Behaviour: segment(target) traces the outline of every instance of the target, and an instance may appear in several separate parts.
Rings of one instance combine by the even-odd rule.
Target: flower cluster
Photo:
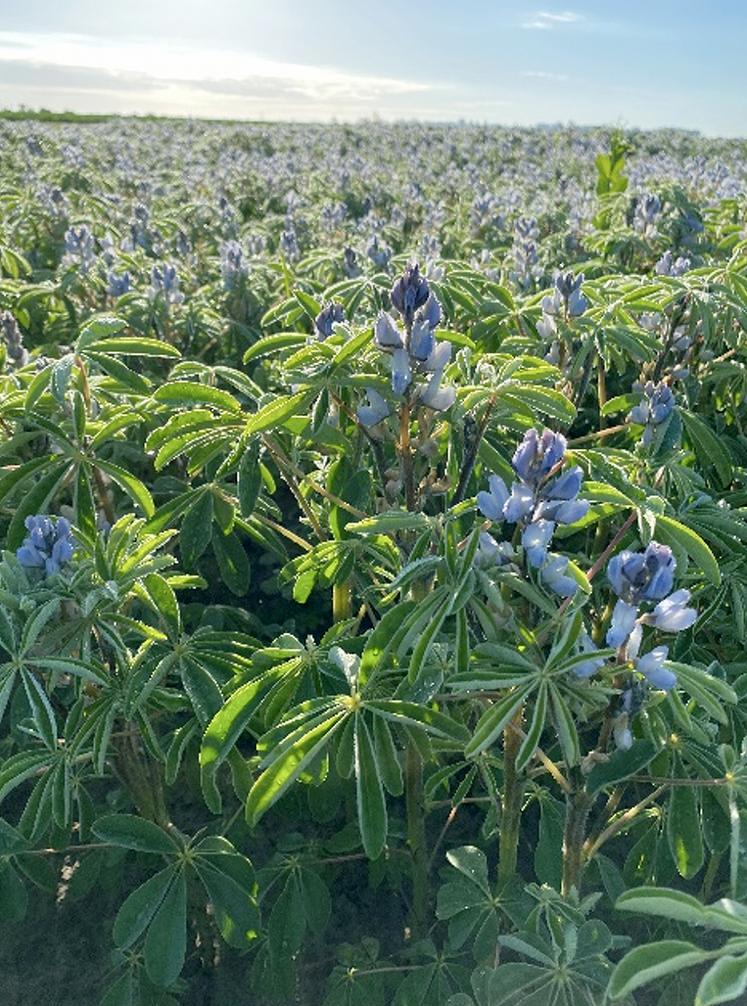
[[[654,438],[657,428],[668,419],[675,407],[675,397],[671,389],[666,383],[662,382],[655,384],[649,380],[643,388],[643,396],[641,402],[631,410],[627,417],[629,422],[645,425],[642,440],[644,446],[650,445]]]
[[[553,292],[542,299],[542,306],[543,314],[555,317],[562,315],[567,319],[581,316],[589,308],[589,302],[581,291],[584,278],[583,272],[576,276],[570,271],[565,273],[561,273],[556,277]]]
[[[340,303],[329,302],[317,315],[315,319],[315,328],[318,341],[324,341],[332,335],[334,330],[334,324],[344,322],[344,312],[343,307]]]
[[[94,238],[90,230],[85,224],[77,228],[69,228],[64,235],[65,251],[63,262],[66,266],[77,266],[84,272],[88,270],[95,260],[96,256]]]
[[[391,314],[382,312],[375,322],[374,343],[383,352],[391,355],[391,385],[393,393],[398,397],[409,396],[416,374],[428,375],[428,381],[416,387],[411,400],[436,411],[445,411],[453,405],[456,397],[455,388],[441,388],[444,370],[451,358],[451,343],[436,344],[435,331],[441,319],[441,308],[426,279],[421,275],[417,264],[408,265],[403,275],[395,283],[391,292],[392,305],[403,319],[405,330],[401,331]],[[369,404],[359,407],[358,420],[365,426],[372,426],[386,418],[391,411],[387,402],[375,389],[366,388]]]
[[[175,266],[171,264],[165,264],[161,267],[154,265],[151,272],[151,279],[150,296],[152,300],[160,296],[167,306],[182,303],[185,295],[179,290],[179,277]]]
[[[120,274],[113,270],[110,270],[107,277],[107,292],[110,297],[117,298],[130,292],[131,286],[131,277],[129,271]]]
[[[697,618],[697,611],[689,606],[690,592],[685,589],[673,590],[676,565],[671,549],[652,540],[643,551],[635,552],[625,550],[612,558],[607,566],[607,577],[618,598],[606,636],[607,644],[618,649],[624,659],[634,661],[636,668],[653,687],[668,690],[676,683],[676,675],[664,666],[668,653],[668,646],[658,646],[642,657],[638,656],[642,640],[643,626],[648,625],[665,632],[679,632],[691,626]],[[641,615],[639,607],[647,602],[655,606]]]
[[[0,331],[5,344],[7,357],[14,368],[23,367],[28,361],[29,357],[22,341],[23,337],[15,318],[10,312],[0,312]]]
[[[574,594],[577,587],[575,580],[566,574],[568,562],[566,557],[547,554],[557,524],[572,524],[584,517],[589,509],[588,501],[578,499],[583,477],[581,469],[575,466],[562,474],[558,474],[565,456],[566,440],[562,435],[545,429],[540,437],[535,429],[529,429],[513,455],[512,466],[517,476],[509,491],[503,479],[494,474],[489,477],[489,489],[476,494],[479,511],[491,521],[518,524],[522,529],[521,541],[526,559],[530,566],[539,570],[543,581],[550,589],[564,597]]]
[[[42,570],[44,575],[54,575],[72,558],[75,546],[69,521],[63,517],[55,518],[44,515],[26,517],[25,524],[28,534],[16,553],[17,560],[25,568]]]
[[[537,244],[540,234],[536,219],[521,217],[515,223],[515,234],[512,252],[514,267],[509,274],[514,283],[522,290],[530,289],[534,283],[542,274],[542,267],[539,262],[539,255],[537,249]]]
[[[683,256],[679,256],[675,259],[672,251],[668,249],[655,264],[655,274],[673,277],[680,277],[691,268],[691,260]]]
[[[247,277],[249,269],[244,257],[243,250],[238,241],[233,238],[223,243],[220,250],[220,269],[223,282],[224,290],[229,291],[234,290]]]
[[[658,196],[654,194],[649,194],[637,203],[635,214],[635,228],[646,236],[655,231],[656,220],[662,210],[662,203]]]

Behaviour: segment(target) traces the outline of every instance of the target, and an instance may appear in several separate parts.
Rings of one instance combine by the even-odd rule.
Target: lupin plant
[[[747,981],[741,915],[747,902],[745,720],[747,613],[744,379],[747,279],[739,150],[706,140],[700,197],[682,173],[634,151],[626,138],[561,130],[549,134],[392,127],[207,127],[202,137],[185,124],[128,124],[138,165],[123,157],[120,133],[106,126],[80,144],[0,123],[0,136],[14,155],[0,166],[0,536],[0,902],[19,932],[31,888],[55,889],[59,913],[80,896],[117,947],[115,958],[98,961],[91,1001],[154,1004],[197,1001],[208,981],[225,981],[233,1002],[464,1006],[632,1003],[647,982],[672,981],[659,1003],[692,1005],[694,989],[673,978],[673,961],[702,969],[698,1006],[742,996]],[[680,931],[681,924],[723,926],[733,939],[700,948]],[[579,186],[556,186],[558,142]],[[178,171],[156,157],[151,130],[162,138]],[[657,914],[668,918],[649,930],[628,913]]]

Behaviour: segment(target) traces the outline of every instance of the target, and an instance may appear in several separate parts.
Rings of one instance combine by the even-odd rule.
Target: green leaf
[[[722,441],[702,419],[685,409],[680,408],[680,414],[683,420],[685,429],[692,444],[699,464],[707,469],[714,469],[722,487],[728,486],[732,478],[732,465],[731,458]]]
[[[155,824],[138,816],[129,814],[111,814],[99,818],[92,826],[93,833],[103,841],[125,848],[138,851],[174,856],[178,850],[176,843],[168,836],[166,832]]]
[[[540,684],[532,712],[532,716],[526,731],[517,755],[516,764],[517,771],[523,770],[534,755],[544,728],[547,711],[548,692],[544,682]]]
[[[149,573],[143,579],[143,584],[151,600],[155,611],[163,620],[175,641],[181,635],[181,614],[179,604],[174,591],[166,580],[158,573]]]
[[[411,512],[403,510],[391,510],[347,524],[347,530],[369,534],[394,533],[407,530],[426,530],[430,525],[430,521],[424,514]]]
[[[667,820],[667,836],[671,853],[680,876],[686,879],[694,877],[702,867],[704,860],[704,849],[697,795],[694,788],[686,785],[672,786],[669,802]]]
[[[107,475],[122,488],[141,509],[146,517],[151,517],[155,510],[153,501],[150,492],[142,482],[124,469],[108,461],[97,458],[95,466]]]
[[[637,774],[651,762],[660,750],[660,746],[648,739],[639,739],[634,741],[632,747],[626,751],[620,750],[614,751],[606,761],[595,765],[587,777],[587,788],[590,794],[596,794],[600,789],[617,783]]]
[[[718,960],[704,975],[697,990],[694,1006],[716,1006],[721,1003],[733,1001],[747,990],[747,954],[739,957],[728,955]]]
[[[232,593],[239,597],[244,597],[249,587],[251,570],[247,554],[240,539],[234,532],[224,535],[218,531],[214,531],[212,538],[212,547],[223,581]]]
[[[262,485],[261,467],[259,461],[259,441],[254,441],[243,454],[240,464],[237,477],[237,486],[239,502],[241,513],[244,517],[250,517],[254,511]]]
[[[303,347],[307,342],[309,337],[303,333],[278,333],[259,340],[247,349],[243,357],[244,365],[253,359],[258,359],[270,355],[274,356],[284,349],[293,349]]]
[[[367,724],[362,716],[356,716],[354,750],[358,820],[364,849],[369,859],[375,860],[380,856],[386,843],[387,833],[387,809],[380,774]]]
[[[647,915],[660,916],[669,920],[697,926],[706,924],[706,908],[695,898],[683,892],[668,888],[648,887],[639,887],[625,892],[618,899],[615,905],[616,910],[631,911]]]
[[[206,405],[222,411],[236,412],[240,410],[240,406],[236,399],[229,393],[211,386],[191,381],[175,381],[164,384],[154,392],[153,397],[156,401],[173,404],[192,405]]]
[[[120,908],[115,919],[113,931],[114,941],[118,947],[125,949],[133,944],[145,930],[162,902],[174,875],[174,867],[169,865],[131,892]]]
[[[274,399],[249,417],[243,432],[245,437],[274,428],[280,425],[292,416],[296,415],[307,403],[311,394],[307,389],[290,396],[281,396]]]
[[[199,558],[204,552],[211,540],[213,517],[213,493],[207,490],[199,494],[195,503],[185,514],[180,531],[180,544],[183,563],[189,569],[195,569]]]
[[[502,699],[498,700],[482,715],[475,728],[471,739],[465,747],[465,754],[468,758],[475,757],[488,748],[495,742],[531,692],[534,686],[534,682],[515,689]]]
[[[159,986],[168,987],[176,981],[182,969],[186,952],[186,909],[187,893],[184,873],[180,869],[149,926],[144,945],[144,955],[146,971],[150,979]]]
[[[677,973],[683,969],[709,960],[710,954],[691,943],[675,940],[669,940],[644,945],[633,949],[619,962],[611,976],[608,992],[612,1000],[624,998],[636,989],[656,979]]]
[[[248,885],[245,877],[241,882],[224,869],[229,869],[231,860],[240,860],[246,873],[251,872],[251,864],[243,857],[236,854],[210,857],[199,856],[195,864],[197,871],[209,897],[217,909],[230,919],[233,925],[245,942],[256,937],[260,924],[259,912],[254,894],[254,884]]]
[[[463,846],[447,851],[446,856],[447,861],[488,896],[492,896],[488,871],[487,861],[484,851],[474,846]]]
[[[291,747],[279,754],[255,782],[248,796],[246,808],[247,820],[255,825],[266,811],[273,805],[330,742],[337,729],[345,722],[346,716],[344,710],[336,709],[333,713],[300,737]]]
[[[656,515],[656,535],[666,544],[678,545],[685,550],[695,564],[714,585],[718,586],[722,582],[718,563],[711,550],[704,540],[691,529],[673,518],[663,515]]]

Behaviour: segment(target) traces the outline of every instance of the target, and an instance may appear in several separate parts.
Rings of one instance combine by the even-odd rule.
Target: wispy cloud
[[[537,70],[527,70],[520,73],[523,77],[554,81],[567,81],[569,78],[567,74]]]
[[[565,10],[566,11],[555,12],[539,11],[534,14],[529,20],[522,23],[522,27],[526,29],[545,30],[550,30],[555,27],[579,22],[584,20],[584,15],[573,11]]]
[[[163,101],[165,110],[175,111],[175,103],[183,101],[199,108],[204,115],[207,103],[216,105],[221,98],[234,108],[242,101],[245,114],[270,114],[295,104],[306,108],[310,114],[368,114],[382,103],[411,101],[414,97],[447,88],[420,81],[346,71],[332,66],[287,62],[236,49],[221,49],[176,43],[105,39],[81,34],[0,32],[0,78],[24,78],[27,85],[43,89],[49,82],[67,78],[68,86],[76,90],[132,92],[133,96],[155,91]]]

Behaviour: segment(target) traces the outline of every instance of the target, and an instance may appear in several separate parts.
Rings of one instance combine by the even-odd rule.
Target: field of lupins
[[[97,123],[0,122],[0,989],[7,1003],[251,1006],[701,1006],[747,999],[747,144],[672,132],[405,126],[281,126],[114,120]]]

